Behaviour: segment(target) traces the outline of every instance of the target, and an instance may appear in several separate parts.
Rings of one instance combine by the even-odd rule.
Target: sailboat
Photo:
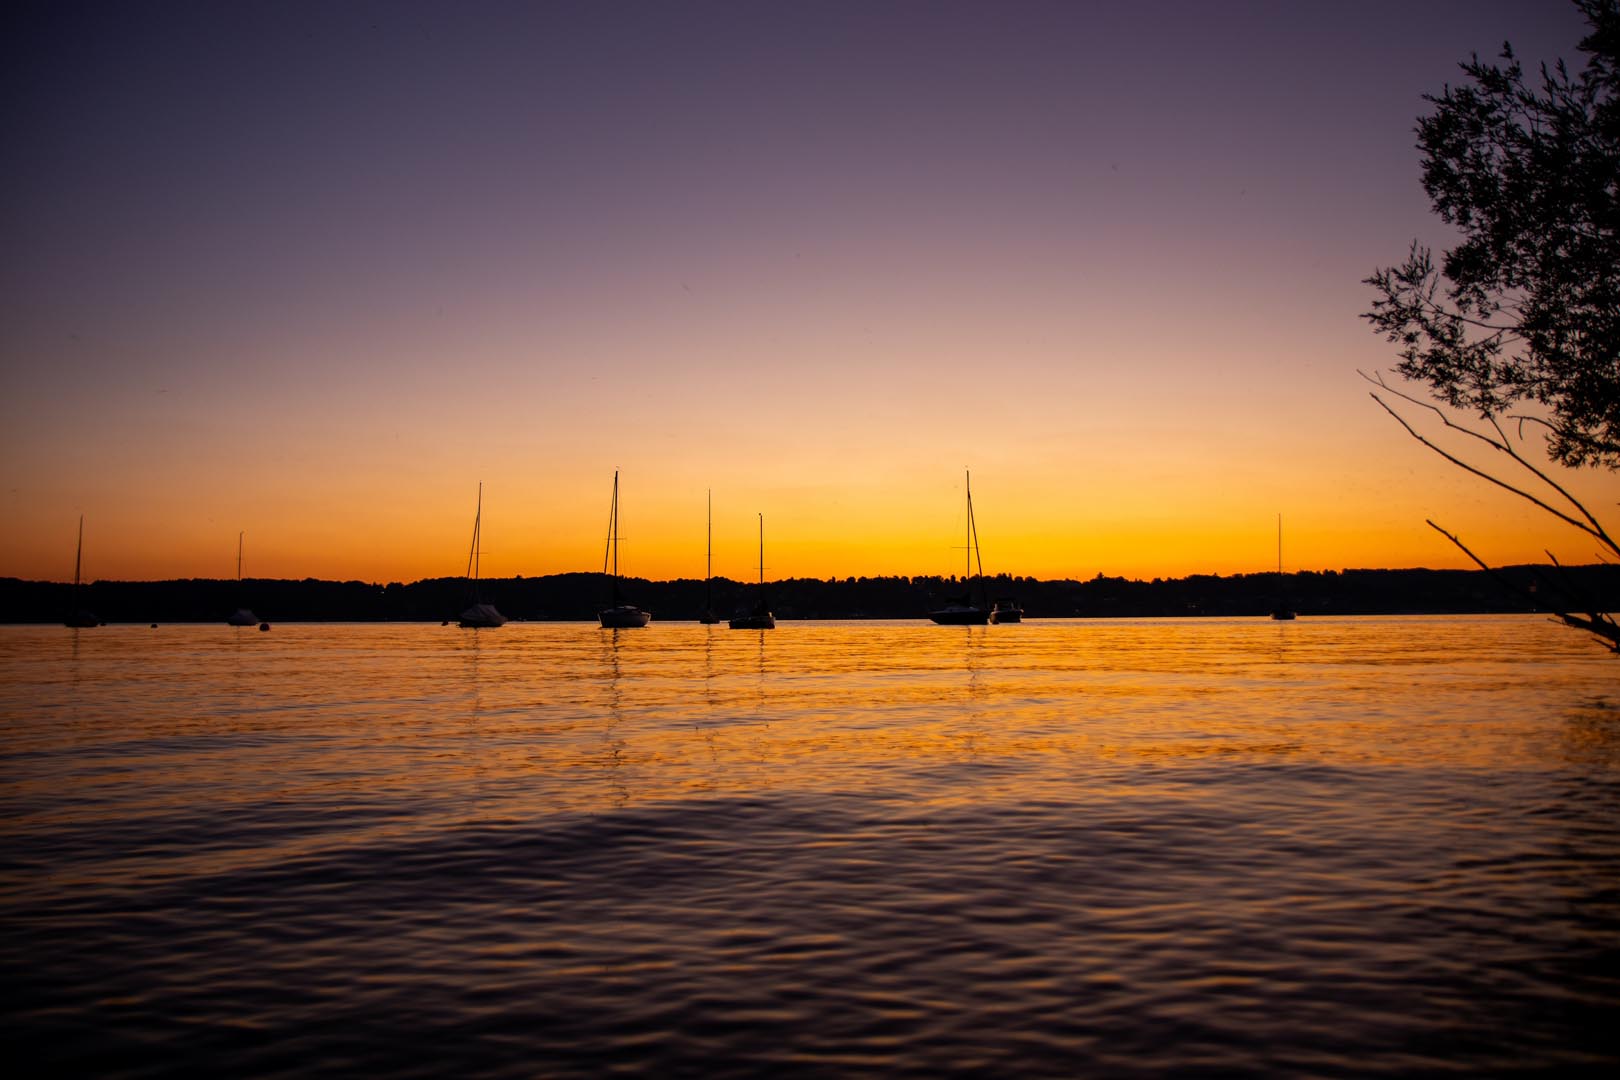
[[[604,559],[604,574],[608,573],[610,555],[612,576],[612,605],[598,613],[602,628],[643,628],[650,622],[651,613],[623,601],[620,591],[620,580],[618,567],[619,473],[615,470],[607,543]]]
[[[1277,539],[1279,596],[1277,605],[1271,613],[1271,619],[1282,621],[1294,620],[1297,614],[1287,605],[1286,601],[1282,596],[1283,570],[1282,563],[1282,518],[1280,513],[1278,519]]]
[[[242,627],[258,625],[260,621],[256,614],[245,607],[238,607],[226,620],[227,625]],[[241,591],[243,547],[244,532],[239,531],[237,590],[239,599]]]
[[[763,516],[759,514],[759,598],[753,611],[745,615],[740,615],[729,620],[729,629],[744,629],[763,630],[775,628],[774,616],[770,610],[764,593],[763,578]]]
[[[702,624],[715,624],[720,621],[719,617],[714,613],[712,593],[712,488],[708,494],[708,515],[706,565],[706,600],[704,612],[698,621]]]
[[[97,615],[83,608],[80,603],[83,526],[83,514],[81,516],[79,524],[72,597],[74,608],[64,621],[64,626],[76,628],[87,628],[101,625],[101,620]]]
[[[982,602],[978,604],[972,603],[971,590],[962,596],[949,600],[943,608],[928,612],[929,616],[935,623],[947,625],[985,625],[989,620],[989,614]],[[965,471],[967,483],[966,497],[967,507],[967,577],[971,575],[977,559],[981,594],[983,590],[983,578],[982,561],[980,557],[971,497],[970,473]]]
[[[480,551],[479,546],[481,535],[481,495],[482,485],[480,481],[478,492],[478,499],[467,573],[472,589],[473,604],[459,615],[459,626],[463,628],[495,628],[503,625],[508,620],[491,604],[482,602],[479,590]]]

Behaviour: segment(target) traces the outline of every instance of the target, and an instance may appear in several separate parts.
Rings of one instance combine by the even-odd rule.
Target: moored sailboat
[[[698,621],[702,624],[710,625],[718,623],[720,619],[713,610],[712,580],[712,488],[708,494],[707,536],[706,549],[706,597],[704,610]]]
[[[607,543],[604,559],[604,574],[608,573],[611,559],[611,575],[612,589],[610,606],[599,613],[600,626],[615,629],[646,627],[650,621],[651,613],[624,601],[621,594],[618,563],[619,519],[619,472],[615,469]]]
[[[1282,518],[1279,512],[1277,529],[1278,599],[1277,603],[1270,615],[1271,620],[1287,621],[1296,619],[1296,613],[1286,601],[1282,594],[1283,575],[1282,564]]]
[[[72,594],[72,610],[63,621],[65,626],[75,628],[87,628],[101,625],[101,619],[96,614],[85,609],[80,599],[83,531],[83,514],[79,523]]]
[[[483,629],[501,627],[508,620],[493,605],[482,601],[479,589],[480,572],[481,506],[481,493],[482,485],[480,481],[478,491],[478,499],[467,573],[471,586],[472,604],[459,615],[458,625],[462,628]]]
[[[978,604],[973,603],[971,589],[960,597],[952,598],[942,607],[928,613],[930,619],[936,623],[946,625],[985,625],[989,620],[989,612],[983,604],[983,574],[971,497],[970,473],[965,471],[967,516],[967,563],[964,581],[972,576],[975,560],[978,560],[978,580],[980,584],[981,600]]]
[[[764,593],[763,576],[763,515],[759,514],[759,594],[755,608],[751,613],[740,615],[729,620],[729,629],[746,629],[763,630],[775,628],[775,621]]]
[[[225,619],[227,625],[239,627],[255,626],[260,623],[258,616],[245,606],[240,606]],[[238,561],[237,571],[238,599],[240,600],[242,576],[243,544],[245,533],[239,530]]]

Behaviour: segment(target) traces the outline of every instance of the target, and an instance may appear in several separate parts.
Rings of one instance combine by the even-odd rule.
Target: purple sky
[[[1388,366],[1390,351],[1356,318],[1369,302],[1361,277],[1400,258],[1413,237],[1445,243],[1419,186],[1412,123],[1462,58],[1510,39],[1525,58],[1572,57],[1583,25],[1574,7],[1551,0],[1434,3],[40,4],[5,15],[0,342],[6,528],[0,574],[59,576],[63,532],[81,511],[121,538],[101,572],[135,577],[210,572],[246,527],[277,573],[370,576],[433,574],[479,478],[513,530],[548,521],[548,541],[507,535],[508,573],[588,568],[613,466],[671,499],[642,498],[645,543],[673,543],[677,520],[711,485],[740,522],[777,508],[785,572],[933,572],[965,463],[986,470],[982,497],[1007,492],[1000,531],[1014,572],[1196,572],[1239,567],[1282,509],[1296,515],[1305,565],[1450,563],[1423,532],[1425,514],[1491,521],[1495,506],[1429,463],[1366,399],[1354,369]],[[1062,485],[1085,487],[1085,509],[1047,506]],[[864,539],[842,542],[812,527],[832,514]],[[897,505],[913,520],[940,507],[913,535],[893,525]]]

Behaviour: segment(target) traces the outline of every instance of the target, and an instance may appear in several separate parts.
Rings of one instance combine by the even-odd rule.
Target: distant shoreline
[[[982,584],[984,598],[1015,597],[1030,618],[1263,616],[1282,603],[1304,616],[1527,613],[1548,610],[1549,600],[1568,588],[1609,612],[1620,609],[1620,566],[1600,564],[1579,567],[1513,566],[1490,573],[1474,570],[1388,569],[1209,575],[1146,581],[1100,576],[1087,580],[989,577]],[[386,584],[284,579],[179,579],[150,582],[95,581],[75,591],[70,584],[0,578],[0,624],[56,623],[73,609],[85,608],[109,623],[213,623],[244,606],[270,622],[438,622],[453,618],[473,601],[471,582],[459,577]],[[838,579],[789,579],[765,583],[765,592],[777,617],[785,619],[911,619],[968,590],[978,597],[981,583],[937,576],[882,576]],[[609,600],[609,580],[600,573],[570,573],[487,580],[478,583],[478,596],[511,619],[529,621],[592,621]],[[655,622],[693,621],[708,607],[723,615],[754,604],[758,585],[720,579],[623,580],[624,596],[653,612]]]
[[[331,618],[311,619],[283,618],[265,621],[258,627],[226,627],[248,631],[279,626],[382,626],[387,625],[458,628],[456,619]],[[1420,611],[1346,614],[1312,613],[1311,619],[1433,619],[1507,616],[1531,618],[1540,615],[1558,621],[1551,612],[1537,611],[1428,612]],[[1114,615],[1026,616],[1017,625],[1037,623],[1175,620],[1203,620],[1270,619],[1265,614],[1241,615],[1198,615]],[[858,616],[777,617],[778,625],[825,623],[914,623],[934,625],[925,613],[906,616]],[[114,628],[210,627],[227,625],[223,619],[191,620],[107,620],[101,622],[93,629]],[[537,625],[575,625],[602,630],[597,616],[587,618],[509,618],[501,628],[481,628],[497,634],[506,626]],[[652,619],[647,626],[703,625],[697,617],[670,617]],[[0,620],[0,627],[52,627],[61,625],[61,620],[15,621]],[[716,628],[728,630],[722,619]],[[961,626],[947,626],[943,629],[961,629]]]

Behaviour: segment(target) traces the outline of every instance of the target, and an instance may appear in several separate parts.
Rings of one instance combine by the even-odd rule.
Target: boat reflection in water
[[[1620,883],[1620,725],[1611,655],[1561,626],[1530,616],[1303,618],[1288,632],[1245,618],[1035,620],[1017,632],[943,631],[919,620],[795,621],[789,639],[670,623],[653,635],[537,621],[468,636],[410,623],[301,625],[226,665],[214,626],[122,627],[65,635],[55,626],[0,626],[0,700],[10,792],[0,911],[9,1043],[27,1075],[137,1079],[154,1075],[454,1077],[1068,1076],[1401,1076],[1434,1072],[1602,1076],[1620,1021],[1612,964]]]
[[[300,625],[223,664],[216,626],[122,627],[65,635],[55,626],[0,626],[0,700],[10,792],[0,910],[9,1044],[27,1075],[138,1079],[155,1075],[420,1077],[1093,1076],[1393,1077],[1424,1073],[1603,1076],[1620,1022],[1612,963],[1620,882],[1620,729],[1612,655],[1543,616],[1305,618],[1285,632],[1256,618],[1034,620],[1017,631],[943,630],[920,620],[796,621],[788,638],[671,623],[652,635],[535,621],[468,636],[410,623]]]

